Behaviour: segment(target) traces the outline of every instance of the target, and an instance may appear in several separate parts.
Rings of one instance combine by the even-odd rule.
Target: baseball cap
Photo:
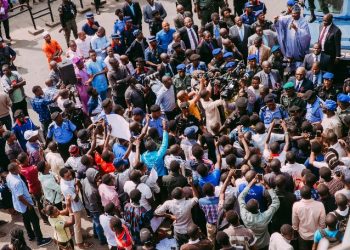
[[[24,132],[24,138],[25,140],[29,140],[33,137],[38,135],[38,130],[28,130]]]

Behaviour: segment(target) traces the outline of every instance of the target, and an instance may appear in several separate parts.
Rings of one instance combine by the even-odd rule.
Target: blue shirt
[[[29,193],[29,191],[23,180],[21,179],[20,175],[14,175],[10,173],[9,173],[6,178],[7,184],[12,194],[12,199],[13,205],[15,210],[21,213],[25,213],[27,209],[27,206],[21,202],[18,198],[18,197],[23,195],[26,201],[32,205],[34,205],[33,201]]]
[[[284,119],[288,117],[288,113],[286,111],[280,104],[276,104],[276,106],[275,110],[271,110],[266,106],[262,107],[259,114],[260,120],[264,123],[266,128],[268,128],[271,122],[275,119]]]
[[[125,25],[125,21],[123,20],[116,20],[114,24],[114,33],[116,34],[120,34],[124,29]]]
[[[102,71],[106,66],[106,65],[100,57],[97,57],[96,62],[94,62],[90,59],[87,63],[86,67],[87,69],[87,73],[90,75],[92,75]],[[94,78],[92,82],[92,86],[96,89],[98,93],[102,92],[107,90],[108,86],[107,81],[105,74],[100,74]]]
[[[321,105],[322,101],[317,96],[317,98],[313,104],[311,104],[307,103],[306,110],[306,115],[305,117],[310,123],[321,122],[323,118],[323,113]]]
[[[46,122],[51,121],[51,116],[50,112],[48,108],[48,105],[54,102],[54,100],[52,100],[42,97],[34,97],[31,102],[32,107],[34,111],[38,113],[40,122]]]
[[[20,124],[16,122],[13,127],[12,130],[16,136],[17,139],[23,150],[24,151],[26,152],[26,142],[27,142],[24,138],[24,132],[28,130],[36,130],[38,129],[29,118],[25,118],[23,123]]]
[[[149,61],[153,63],[158,64],[160,63],[160,58],[159,60],[161,52],[161,51],[159,47],[158,47],[154,50],[153,50],[149,47],[147,48],[146,49],[144,53],[146,63],[148,61]]]
[[[325,233],[328,236],[326,237],[332,238],[336,238],[336,236],[339,230],[331,231],[327,228],[326,228],[324,229],[323,229]],[[319,228],[315,233],[314,236],[314,241],[315,243],[319,243],[322,238],[323,238],[321,233]],[[342,240],[343,238],[343,234],[340,238]]]
[[[151,116],[151,119],[149,121],[149,128],[156,128],[158,132],[159,137],[162,137],[163,131],[162,119],[161,117],[157,119],[153,119]],[[143,122],[143,125],[145,125],[145,119]]]
[[[163,138],[162,143],[158,151],[147,151],[141,155],[141,160],[147,167],[149,171],[153,168],[156,170],[159,177],[167,175],[167,170],[164,165],[164,159],[163,159],[166,153],[168,146],[168,138],[169,136],[167,131],[163,131]]]
[[[47,137],[51,139],[52,138],[59,144],[64,144],[70,142],[73,137],[73,133],[76,129],[76,126],[69,120],[64,120],[60,127],[55,123],[57,122],[52,122],[49,127]]]
[[[121,159],[125,154],[127,150],[127,147],[124,146],[120,144],[116,143],[113,146],[113,153],[116,159]]]
[[[254,199],[258,201],[259,205],[259,208],[262,212],[266,210],[266,208],[264,200],[264,192],[265,190],[263,186],[254,184],[249,190],[248,193],[245,198],[245,200],[246,204],[250,199]],[[248,185],[244,183],[238,186],[238,193],[240,194],[244,189],[244,188]]]
[[[315,200],[317,201],[319,199],[319,195],[316,189],[312,188],[311,191],[311,197]],[[296,198],[296,200],[301,200],[301,195],[300,190],[296,190],[294,193],[294,194]]]
[[[87,24],[89,23],[85,23],[82,27],[82,31],[83,31],[87,34],[85,35],[92,36],[97,32],[97,29],[93,29],[92,27]],[[98,27],[100,26],[98,22],[96,21],[94,21],[94,24]]]
[[[250,15],[248,15],[245,13],[241,15],[241,18],[243,23],[248,25],[252,25],[256,20],[257,19],[253,11]]]
[[[167,53],[168,47],[168,46],[173,40],[173,35],[176,31],[175,29],[171,28],[170,28],[168,32],[165,32],[163,29],[156,34],[156,39],[160,48],[162,53]]]
[[[97,56],[102,57],[100,58],[105,59],[107,55],[106,49],[110,44],[106,36],[101,37],[95,36],[91,39],[91,48],[96,51]]]
[[[203,177],[199,176],[198,180],[199,182],[200,187],[202,188],[205,183],[210,183],[215,186],[218,186],[220,181],[220,175],[221,173],[220,169],[215,168],[213,172],[208,174],[207,176]]]

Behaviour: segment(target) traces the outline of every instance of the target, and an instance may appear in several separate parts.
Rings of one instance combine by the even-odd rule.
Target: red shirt
[[[38,178],[38,172],[37,167],[33,165],[31,166],[26,166],[22,165],[20,171],[22,175],[26,178],[28,184],[29,192],[34,195],[38,195],[41,194],[41,184]]]
[[[106,162],[101,158],[100,154],[96,152],[95,155],[95,162],[100,168],[103,173],[111,173],[115,172],[115,168],[113,164],[113,162]]]

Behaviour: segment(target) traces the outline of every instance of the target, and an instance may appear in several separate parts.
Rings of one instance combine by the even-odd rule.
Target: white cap
[[[49,35],[51,34],[47,31],[44,31],[42,35],[43,39],[44,38],[48,35]]]
[[[24,138],[25,140],[29,140],[33,137],[38,135],[38,130],[28,130],[24,132]]]

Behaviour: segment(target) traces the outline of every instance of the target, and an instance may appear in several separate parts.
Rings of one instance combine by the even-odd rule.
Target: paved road
[[[31,90],[34,85],[38,85],[45,86],[44,82],[47,78],[49,70],[46,59],[41,49],[43,42],[41,35],[33,36],[28,33],[28,29],[32,29],[32,24],[28,13],[24,13],[10,20],[11,36],[14,41],[12,47],[17,51],[17,58],[15,63],[18,67],[19,71],[27,82],[25,90],[29,98],[33,96]],[[109,1],[101,11],[101,15],[96,17],[97,21],[106,28],[106,34],[110,35],[113,29],[113,25],[116,18],[114,15],[114,10],[122,5],[123,1],[106,0]],[[285,0],[265,0],[268,10],[267,18],[271,20],[275,16],[279,14],[285,7]],[[9,233],[13,227],[20,227],[24,229],[20,215],[12,219],[7,213],[0,212],[0,218],[11,222],[4,226],[0,227],[0,230]],[[168,13],[168,20],[173,24],[172,18],[176,13],[174,0],[169,1],[161,1]],[[59,33],[59,26],[52,29],[48,29],[54,39],[56,39],[65,49],[65,41],[63,33]],[[41,225],[44,236],[53,236],[53,232],[50,227],[42,223]],[[91,233],[92,225],[88,218],[83,218],[83,228]],[[56,0],[52,5],[55,20],[58,20],[57,10],[60,0]],[[37,20],[37,25],[43,27],[45,22],[50,20],[48,15]],[[83,15],[78,15],[77,19],[78,27],[81,27],[85,20]],[[30,109],[30,115],[34,121],[38,124],[38,118],[36,113]],[[4,244],[8,243],[10,237],[0,238],[0,247]],[[45,2],[34,6],[34,11],[45,8]],[[108,249],[105,247],[99,247],[96,241],[93,249]],[[143,29],[148,36],[148,27],[144,24]],[[50,247],[40,249],[56,249],[53,244]],[[36,244],[29,244],[33,249],[37,249]],[[90,5],[89,1],[85,0],[84,5]],[[142,0],[140,2],[142,6],[146,1]],[[79,2],[76,0],[73,1],[79,6]],[[199,23],[197,17],[194,22]],[[230,1],[231,8],[233,1]]]

